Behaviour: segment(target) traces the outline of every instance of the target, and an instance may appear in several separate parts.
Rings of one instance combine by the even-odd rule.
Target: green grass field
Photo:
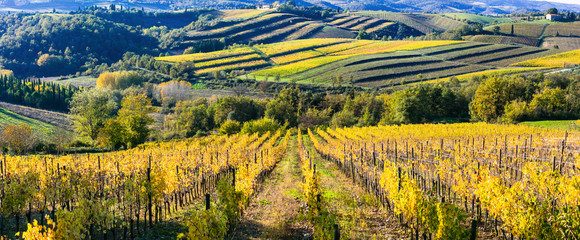
[[[31,127],[33,131],[39,133],[48,134],[52,133],[54,126],[40,121],[23,116],[3,108],[0,108],[0,126],[9,124],[16,125],[24,124]]]
[[[508,18],[494,17],[490,17],[473,14],[465,13],[446,13],[442,15],[444,15],[451,18],[456,19],[460,21],[464,19],[466,19],[473,22],[477,22],[482,24],[485,25],[496,24],[507,23],[512,22],[512,19]]]
[[[570,130],[580,130],[580,120],[553,120],[549,121],[534,121],[522,122],[519,124],[530,126],[549,128],[557,129]]]

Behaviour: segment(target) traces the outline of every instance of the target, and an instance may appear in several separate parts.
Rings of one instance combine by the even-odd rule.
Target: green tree
[[[150,133],[149,124],[153,123],[153,119],[149,114],[154,112],[154,109],[151,105],[151,100],[147,98],[145,94],[129,93],[130,94],[124,97],[121,103],[121,108],[119,111],[117,120],[124,126],[127,132],[125,142],[130,143],[132,148],[146,141]]]
[[[126,147],[127,132],[125,127],[116,119],[110,119],[106,122],[104,127],[100,129],[97,141],[100,146],[105,148],[118,149],[122,147]]]
[[[349,127],[355,125],[358,121],[353,112],[348,110],[344,110],[342,111],[337,113],[333,115],[331,122],[332,127]]]
[[[228,135],[235,134],[241,131],[241,125],[238,121],[230,120],[226,120],[221,126],[219,130],[220,133]]]
[[[528,81],[523,78],[517,76],[512,78],[504,77],[490,77],[481,84],[480,84],[475,93],[474,98],[470,105],[471,115],[473,119],[481,120],[489,122],[496,121],[499,116],[503,115],[506,104],[517,99],[527,100],[527,96],[531,89],[526,85]]]
[[[368,34],[364,28],[361,28],[359,31],[357,36],[356,39],[361,40],[366,39],[370,39],[370,35]]]
[[[199,131],[207,131],[213,128],[213,117],[207,107],[207,102],[191,101],[186,101],[182,102],[178,102],[174,110],[174,114],[169,115],[168,118],[174,120],[175,128],[177,131],[182,133],[186,137],[191,137],[195,135]]]
[[[529,106],[536,116],[540,118],[545,117],[549,118],[554,117],[560,117],[564,115],[568,105],[565,91],[559,88],[546,88],[541,92],[535,95]]]
[[[224,121],[228,119],[243,122],[261,118],[264,114],[265,108],[265,103],[260,101],[256,101],[251,99],[247,97],[239,97],[229,96],[220,99],[214,104],[212,106],[214,113],[214,121],[216,125],[221,125]]]
[[[547,10],[547,14],[558,14],[558,9],[556,8],[550,8]]]
[[[295,107],[289,102],[278,99],[274,99],[269,102],[266,107],[265,116],[269,118],[277,121],[281,123],[286,123],[290,126],[297,126],[297,113]]]
[[[501,28],[498,26],[494,26],[492,29],[494,34],[497,35],[499,35]]]
[[[97,88],[89,90],[75,93],[70,103],[70,113],[72,116],[74,123],[75,131],[83,136],[87,136],[96,141],[100,129],[105,126],[105,124],[109,119],[113,117],[117,108],[117,103],[111,98],[111,94],[107,91]]]

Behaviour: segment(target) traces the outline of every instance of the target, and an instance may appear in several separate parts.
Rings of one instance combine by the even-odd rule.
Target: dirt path
[[[337,217],[340,228],[341,235],[341,239],[407,239],[404,230],[399,224],[395,216],[382,207],[380,203],[374,195],[368,193],[362,188],[355,184],[332,163],[324,160],[317,154],[313,154],[314,159],[313,161],[317,166],[318,171],[322,174],[322,182],[323,196],[328,202],[332,213]],[[304,143],[309,152],[316,153],[310,142],[306,135]]]
[[[284,160],[280,162],[269,178],[262,186],[257,195],[253,197],[249,206],[244,213],[242,219],[235,232],[237,232],[232,239],[311,239],[312,229],[306,221],[297,221],[296,218],[299,214],[299,210],[301,206],[301,175],[296,148],[296,141],[292,140],[289,150]]]

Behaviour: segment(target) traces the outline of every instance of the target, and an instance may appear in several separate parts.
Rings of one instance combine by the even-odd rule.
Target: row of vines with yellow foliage
[[[475,223],[479,231],[528,239],[575,239],[580,235],[580,208],[580,178],[577,167],[580,162],[580,133],[515,125],[501,125],[478,123],[445,125],[429,124],[319,130],[310,136],[315,147],[323,156],[343,162],[347,166],[351,166],[354,173],[380,183],[380,187],[373,189],[382,201],[396,213],[402,215],[407,224],[415,229],[415,233],[433,234],[436,239],[462,239],[469,235],[468,227]],[[502,231],[493,231],[499,227]]]
[[[284,154],[287,140],[281,140],[282,133],[273,134],[267,133],[261,136],[252,135],[212,136],[178,141],[149,143],[130,150],[98,154],[79,154],[60,156],[51,155],[19,156],[1,156],[0,190],[4,193],[0,199],[0,210],[3,217],[17,227],[16,229],[3,229],[2,235],[23,230],[19,227],[21,219],[30,223],[29,228],[22,236],[30,236],[40,228],[50,228],[53,236],[49,239],[84,239],[88,237],[123,238],[134,238],[146,232],[155,223],[170,218],[174,213],[215,188],[219,180],[231,176],[233,171],[237,172],[235,187],[247,198],[253,194],[259,181],[255,179],[264,171],[271,169]],[[49,216],[54,222],[48,221],[46,225],[43,217],[35,220],[34,216]]]

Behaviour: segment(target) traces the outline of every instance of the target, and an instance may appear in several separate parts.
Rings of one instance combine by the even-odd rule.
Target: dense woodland
[[[78,72],[79,70],[91,68],[101,63],[108,63],[119,60],[125,51],[132,51],[146,53],[156,48],[156,38],[144,36],[137,30],[131,27],[86,14],[65,15],[53,14],[38,14],[34,15],[20,14],[0,15],[0,64],[6,69],[11,69],[18,76],[53,76],[64,75]]]

